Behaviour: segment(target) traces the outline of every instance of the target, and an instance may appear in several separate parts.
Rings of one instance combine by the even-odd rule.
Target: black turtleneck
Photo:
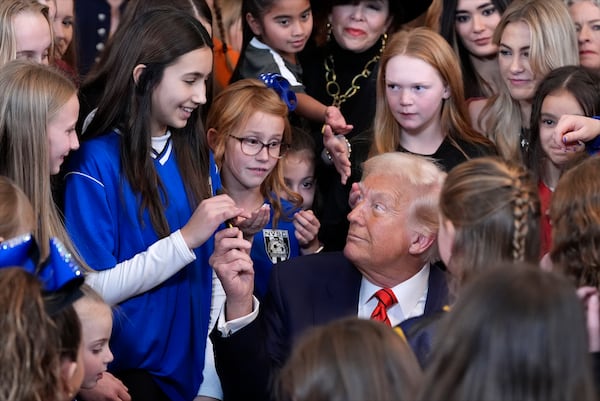
[[[367,62],[381,51],[381,39],[374,46],[362,53],[356,53],[343,49],[334,41],[321,48],[306,50],[300,57],[301,64],[303,69],[303,82],[306,88],[306,92],[324,104],[329,105],[333,104],[333,98],[327,94],[324,61],[331,54],[333,58],[335,72],[342,94],[349,88],[354,77],[362,72]],[[319,233],[319,238],[325,245],[325,249],[330,251],[343,249],[348,228],[348,222],[346,216],[349,211],[348,202],[349,189],[351,184],[341,185],[339,175],[333,166],[319,162],[317,166],[317,205],[315,211],[321,222],[321,229]],[[349,139],[363,132],[370,131],[374,120],[376,105],[376,89],[378,61],[374,66],[368,79],[361,78],[358,82],[360,88],[356,94],[345,101],[340,107],[343,115],[348,123],[354,125],[353,131],[345,136]],[[323,147],[320,130],[321,124],[312,126],[312,130],[319,154]]]
[[[306,92],[324,104],[329,105],[333,104],[333,98],[327,94],[324,62],[326,57],[333,56],[335,74],[342,93],[349,89],[355,76],[361,73],[368,61],[380,52],[381,46],[381,40],[377,41],[375,45],[361,53],[352,52],[341,48],[333,39],[323,47],[304,52],[300,57],[301,64],[303,69],[303,82],[306,88]],[[354,129],[348,136],[349,138],[361,132],[371,128],[375,114],[376,98],[376,82],[378,63],[373,66],[373,71],[368,79],[360,78],[358,82],[360,88],[358,92],[341,105],[341,110],[347,122],[354,125]]]

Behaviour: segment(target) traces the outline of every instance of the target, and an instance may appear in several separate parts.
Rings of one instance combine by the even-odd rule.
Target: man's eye
[[[385,206],[383,204],[379,203],[373,203],[373,205],[372,206],[375,211],[381,212],[385,211]]]

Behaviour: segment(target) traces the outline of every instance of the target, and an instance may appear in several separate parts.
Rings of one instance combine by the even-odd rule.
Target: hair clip
[[[22,267],[31,274],[35,274],[36,269],[40,256],[37,244],[31,233],[30,233],[8,239],[4,241],[0,242],[0,268],[13,267]]]
[[[284,77],[279,74],[275,73],[263,73],[258,76],[265,84],[268,87],[276,91],[277,93],[287,106],[290,112],[295,110],[297,106],[297,99],[296,95],[290,88],[290,84]]]

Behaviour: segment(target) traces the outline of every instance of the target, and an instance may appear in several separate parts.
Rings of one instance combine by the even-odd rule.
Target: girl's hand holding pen
[[[241,216],[243,217],[248,216],[244,209],[236,207],[235,202],[227,195],[218,195],[213,197],[203,200],[197,207],[185,226],[181,228],[181,233],[185,242],[190,249],[196,248],[208,240],[218,227],[225,221]]]

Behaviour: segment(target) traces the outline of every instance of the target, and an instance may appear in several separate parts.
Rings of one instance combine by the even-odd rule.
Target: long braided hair
[[[537,206],[538,212],[536,217],[539,217],[539,199],[535,196],[532,197],[532,193],[537,195],[536,191],[530,191],[531,182],[528,173],[523,170],[516,173],[512,178],[513,192],[512,190],[513,198],[511,202],[513,209],[513,227],[512,250],[512,259],[515,261],[526,261],[527,237],[530,227],[529,217],[531,216],[531,212]],[[534,261],[537,253],[532,252],[531,255]],[[534,202],[538,203],[534,207]]]
[[[455,229],[455,235],[448,267],[455,278],[458,286],[469,280],[480,270],[497,263],[512,261],[523,261],[537,263],[540,247],[539,223],[540,219],[540,205],[537,189],[528,172],[522,165],[503,161],[495,157],[484,157],[470,160],[459,165],[449,172],[440,195],[440,207],[441,225],[450,220]]]

